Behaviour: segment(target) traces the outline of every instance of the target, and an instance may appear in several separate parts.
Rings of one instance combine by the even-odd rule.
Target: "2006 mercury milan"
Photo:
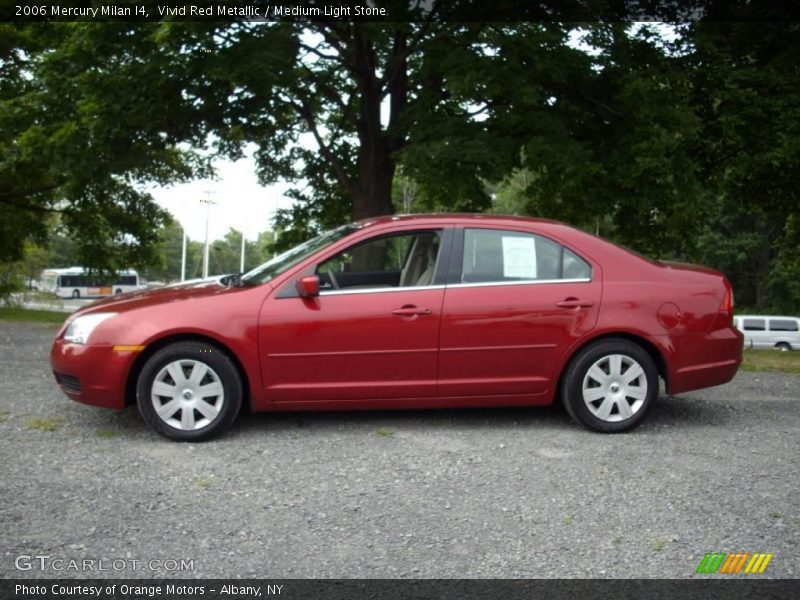
[[[743,336],[732,324],[734,295],[724,275],[704,267],[654,262],[602,239],[554,221],[484,215],[419,215],[377,218],[339,227],[280,255],[242,276],[125,294],[95,302],[69,317],[52,344],[51,360],[56,379],[68,397],[88,404],[119,409],[135,402],[146,422],[172,440],[200,441],[221,433],[235,420],[244,402],[255,411],[546,405],[561,396],[570,415],[589,428],[605,432],[627,431],[639,424],[658,395],[660,376],[671,394],[729,382],[742,360]]]

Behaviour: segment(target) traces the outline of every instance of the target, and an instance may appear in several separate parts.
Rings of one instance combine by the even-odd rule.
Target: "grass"
[[[392,431],[384,428],[380,428],[376,431],[376,435],[380,437],[391,437],[394,435]]]
[[[15,307],[0,307],[0,320],[23,322],[32,322],[59,325],[63,323],[68,315],[62,312],[42,310],[34,310]]]
[[[3,423],[7,421],[10,416],[10,412],[6,410],[0,410],[0,423]]]
[[[565,525],[570,525],[573,523],[573,519],[572,517],[567,515],[563,517],[562,522]]]
[[[51,432],[57,430],[64,419],[56,417],[57,418],[31,418],[27,420],[25,424],[27,429]]]
[[[786,352],[778,350],[760,349],[755,350],[748,349],[743,352],[743,361],[741,369],[746,371],[763,372],[773,372],[800,373],[800,351],[790,351]]]
[[[22,294],[25,300],[45,302],[56,303],[60,305],[63,304],[62,299],[58,297],[55,293],[50,292],[38,291],[26,291]]]
[[[116,436],[116,432],[112,430],[97,430],[96,432],[96,436],[102,438],[112,438]]]

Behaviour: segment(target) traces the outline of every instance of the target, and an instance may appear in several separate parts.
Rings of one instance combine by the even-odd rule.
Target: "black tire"
[[[147,360],[137,380],[137,406],[142,417],[155,431],[174,441],[198,442],[207,440],[219,435],[229,428],[240,412],[243,394],[242,380],[236,367],[226,354],[211,344],[188,341],[177,343],[164,347]],[[181,420],[186,409],[182,402],[203,402],[206,409],[208,404],[219,411],[211,420],[201,414],[199,409],[191,408],[191,422],[195,429],[183,429],[167,421],[177,422],[177,412],[170,413],[173,418],[162,418],[157,412],[153,402],[161,403],[164,409],[171,396],[153,396],[152,391],[156,377],[161,376],[174,383],[177,392],[181,386],[165,372],[168,366],[179,364],[181,360],[182,376],[193,373],[198,363],[207,367],[205,378],[195,384],[199,386],[206,380],[205,386],[221,384],[222,395],[205,397],[212,400],[207,404],[196,390],[197,398],[187,400],[182,396],[175,401]],[[188,379],[183,384],[190,386]]]
[[[791,345],[785,342],[781,342],[777,344],[776,343],[775,348],[780,350],[783,351],[791,351],[792,349]]]
[[[72,298],[75,299],[79,299],[80,297],[80,291],[78,290],[73,290],[72,294]]]
[[[122,294],[122,290],[118,288],[118,289],[115,290],[115,295],[119,295]]]
[[[575,420],[591,430],[606,433],[618,433],[630,430],[640,425],[659,393],[659,375],[653,360],[643,348],[628,340],[611,338],[599,341],[586,347],[577,353],[570,362],[562,379],[561,393],[564,405],[569,415]],[[584,384],[598,383],[596,387],[587,388],[587,395],[595,388],[598,394],[603,394],[604,387],[589,374],[589,370],[596,364],[605,375],[604,364],[608,365],[610,382],[607,393],[599,398],[590,401],[584,400]],[[620,356],[620,370],[621,376],[618,382],[611,372],[611,361],[613,356]],[[632,375],[639,371],[629,371],[637,364],[643,372],[630,383],[624,383],[626,373]],[[604,419],[599,417],[596,412],[601,413],[607,399],[613,412]],[[625,402],[631,415],[625,418],[621,402]],[[626,389],[640,398],[625,395]],[[646,381],[646,392],[643,385]]]

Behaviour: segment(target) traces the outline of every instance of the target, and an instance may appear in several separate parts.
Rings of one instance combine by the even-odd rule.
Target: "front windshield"
[[[356,224],[348,224],[326,232],[293,248],[281,254],[276,256],[242,276],[240,281],[245,285],[257,285],[269,281],[302,261],[316,252],[357,230],[360,226]]]

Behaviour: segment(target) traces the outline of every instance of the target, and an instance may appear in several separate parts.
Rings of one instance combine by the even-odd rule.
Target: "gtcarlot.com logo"
[[[739,553],[706,553],[696,570],[697,574],[759,574],[764,573],[773,556],[773,553],[757,553],[741,552]]]
[[[145,560],[133,558],[97,559],[90,558],[74,559],[63,558],[40,554],[26,555],[17,556],[14,562],[15,568],[20,571],[29,571],[33,570],[57,572],[107,572],[140,571],[167,572],[194,571],[194,559],[153,559]]]

